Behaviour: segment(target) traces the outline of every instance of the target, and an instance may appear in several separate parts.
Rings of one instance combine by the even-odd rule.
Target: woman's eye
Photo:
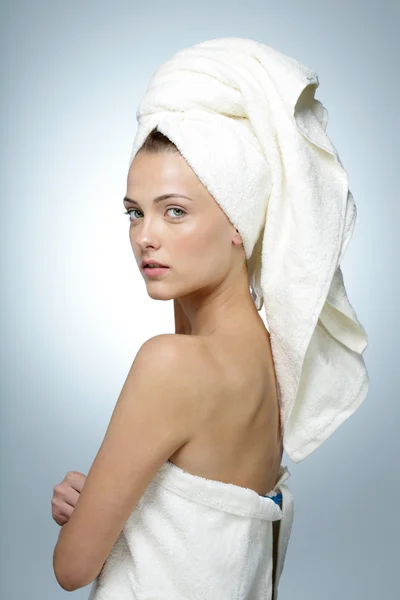
[[[128,215],[129,220],[131,221],[131,214],[135,212],[141,212],[137,209],[133,209],[129,210],[123,213],[126,215]]]
[[[177,211],[181,211],[182,214],[177,216],[179,217],[177,218],[179,218],[185,214],[185,210],[184,212],[182,209],[175,207],[177,208],[171,207],[173,208],[169,208],[168,211],[171,210]]]
[[[132,214],[137,212],[141,213],[142,212],[138,209],[130,209],[132,210],[125,211],[124,214],[127,215],[128,215],[129,220],[132,222],[138,219],[135,218],[133,220],[131,217]],[[184,212],[183,209],[176,207],[172,207],[168,209],[167,208],[167,212],[171,210],[176,211],[180,211],[182,214],[175,217],[174,219],[176,220],[183,217],[182,216],[185,214],[185,210]]]

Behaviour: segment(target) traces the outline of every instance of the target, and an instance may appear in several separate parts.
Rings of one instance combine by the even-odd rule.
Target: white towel
[[[369,380],[362,354],[367,346],[367,335],[347,297],[340,264],[354,229],[356,209],[346,172],[326,131],[328,111],[314,96],[319,83],[317,74],[298,61],[256,41],[240,38],[223,38],[203,42],[178,52],[155,71],[137,111],[138,126],[130,158],[131,162],[147,136],[155,127],[170,138],[242,236],[253,295],[258,311],[264,304],[280,396],[281,418],[284,450],[297,463],[314,451],[360,406],[368,392]]]
[[[99,575],[94,581],[88,600],[231,600],[236,598],[256,600],[278,600],[278,588],[284,565],[294,517],[294,497],[286,482],[290,475],[287,467],[281,466],[277,481],[269,494],[282,493],[281,507],[269,498],[258,495],[256,491],[229,483],[204,478],[190,473],[167,461],[161,468],[128,518]],[[273,581],[273,565],[275,565],[275,577]]]

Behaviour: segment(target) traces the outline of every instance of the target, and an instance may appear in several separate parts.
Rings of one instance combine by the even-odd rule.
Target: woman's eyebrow
[[[153,203],[155,204],[169,198],[174,197],[178,197],[185,198],[191,200],[193,199],[181,194],[175,193],[170,193],[168,194],[164,194],[157,197],[153,199]],[[125,196],[123,200],[123,202],[140,205],[138,202]]]

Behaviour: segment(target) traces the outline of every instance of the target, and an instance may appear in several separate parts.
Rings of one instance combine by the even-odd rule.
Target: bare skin
[[[193,340],[202,347],[198,355],[202,358],[208,391],[204,399],[205,410],[201,415],[196,433],[190,441],[171,456],[169,460],[186,471],[200,476],[249,488],[263,495],[267,494],[276,483],[282,457],[278,401],[271,356],[268,331],[257,327],[247,327],[230,336],[209,336]]]
[[[124,205],[131,213],[129,236],[132,248],[150,297],[161,300],[174,299],[175,333],[186,337],[197,366],[204,365],[205,392],[197,427],[191,439],[169,458],[171,462],[192,474],[249,488],[265,496],[276,483],[282,458],[282,447],[277,388],[269,334],[251,298],[244,250],[240,234],[187,163],[179,153],[166,152],[158,153],[138,152],[129,170],[126,197],[137,200],[135,204],[125,200]],[[142,259],[152,259],[169,267],[164,274],[154,277],[147,276],[141,268]],[[164,193],[184,194],[192,200],[176,196],[155,204],[152,199]],[[179,366],[171,376],[179,375]]]

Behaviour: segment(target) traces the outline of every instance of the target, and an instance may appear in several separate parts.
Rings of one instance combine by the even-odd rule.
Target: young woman
[[[230,38],[205,42],[180,53],[157,70],[137,113],[139,123],[123,202],[129,221],[129,236],[134,255],[151,299],[174,301],[175,334],[158,335],[146,341],[138,351],[121,392],[104,439],[85,482],[74,473],[54,491],[75,506],[62,529],[54,553],[54,570],[61,587],[72,591],[93,582],[90,600],[162,600],[275,600],[293,519],[293,496],[284,482],[290,474],[281,464],[283,447],[296,462],[313,452],[360,405],[369,387],[362,355],[367,338],[347,298],[339,265],[354,227],[355,210],[343,168],[325,132],[327,113],[313,95],[319,80],[311,70],[255,41]],[[259,315],[261,289],[266,303],[269,331]]]
[[[123,201],[130,221],[129,234],[133,252],[151,298],[162,300],[174,299],[175,334],[155,336],[141,347],[126,381],[101,448],[90,471],[72,519],[63,528],[71,527],[71,533],[60,537],[55,553],[56,577],[64,589],[74,590],[89,584],[95,579],[112,549],[115,539],[164,463],[176,493],[190,496],[176,514],[184,524],[183,512],[193,528],[194,545],[180,548],[187,556],[180,574],[196,592],[185,598],[204,598],[206,588],[218,598],[231,597],[245,568],[249,569],[249,542],[264,530],[264,547],[272,549],[272,521],[265,518],[279,517],[279,505],[270,498],[262,498],[272,515],[262,513],[254,500],[272,491],[281,473],[282,446],[277,385],[268,332],[251,296],[246,261],[240,235],[172,143],[161,133],[153,132],[129,168],[126,196]],[[120,538],[91,593],[94,599],[96,590],[113,589],[129,578],[146,581],[129,583],[131,594],[119,586],[120,599],[141,597],[140,588],[148,595],[152,584],[160,597],[183,598],[178,575],[172,572],[166,558],[156,569],[148,547],[143,560],[148,562],[149,575],[126,561],[129,545]],[[268,584],[270,550],[264,556],[265,568],[259,575],[263,594]],[[201,562],[208,564],[220,578],[218,583],[198,567]],[[213,525],[201,520],[205,504],[212,515]],[[204,488],[204,497],[197,500],[203,481],[206,485],[215,482],[216,488]],[[197,568],[199,582],[188,576],[191,568]],[[162,270],[146,266],[151,260],[163,266]],[[132,525],[132,539],[144,533]],[[109,567],[118,563],[118,577]],[[228,497],[224,503],[218,483]],[[225,532],[221,530],[218,517],[225,523]],[[257,578],[252,574],[249,580],[253,586]],[[237,515],[238,504],[243,514],[242,519]],[[138,556],[147,549],[136,548]],[[199,488],[192,486],[191,474]],[[166,583],[164,570],[170,578]]]

